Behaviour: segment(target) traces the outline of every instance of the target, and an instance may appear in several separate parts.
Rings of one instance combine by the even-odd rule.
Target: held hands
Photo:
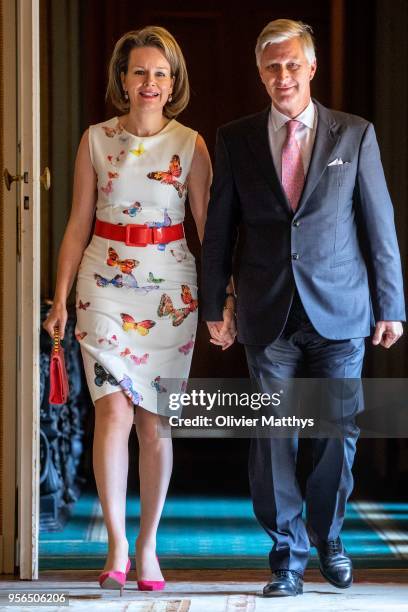
[[[207,322],[207,324],[211,337],[210,342],[218,346],[221,346],[223,351],[231,346],[234,342],[237,334],[235,320],[235,300],[231,299],[227,297],[223,312],[223,321]]]
[[[385,348],[390,348],[403,334],[403,327],[401,322],[397,321],[378,321],[375,327],[375,331],[372,340],[372,344],[376,346],[379,344]]]
[[[63,339],[64,337],[65,328],[68,316],[67,311],[65,304],[59,303],[54,303],[48,315],[47,319],[43,322],[42,327],[47,331],[49,335],[53,338],[54,334],[54,327],[59,326],[60,338]]]

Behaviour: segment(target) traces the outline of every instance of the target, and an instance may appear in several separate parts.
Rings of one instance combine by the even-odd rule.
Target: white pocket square
[[[328,164],[328,166],[334,166],[346,164],[350,163],[348,162],[343,162],[343,160],[341,158],[337,158]]]

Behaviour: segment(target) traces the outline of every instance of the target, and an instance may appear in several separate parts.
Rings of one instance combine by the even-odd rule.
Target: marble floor
[[[137,589],[132,571],[122,598],[114,591],[102,591],[97,584],[95,572],[89,571],[60,571],[41,573],[39,581],[21,581],[11,576],[3,576],[0,582],[0,610],[32,611],[37,610],[63,610],[68,608],[51,605],[46,608],[37,606],[10,606],[5,603],[6,590],[29,593],[35,591],[51,592],[62,591],[69,593],[70,601],[69,610],[88,610],[94,612],[105,610],[133,612],[261,612],[273,610],[282,610],[286,612],[321,611],[361,612],[408,611],[408,569],[392,570],[361,570],[355,570],[355,584],[345,591],[337,589],[324,581],[317,570],[309,570],[305,577],[304,595],[293,598],[266,599],[262,597],[262,588],[267,578],[265,571],[253,570],[231,570],[225,571],[207,570],[175,570],[166,572],[167,586],[165,591],[160,593],[140,593]]]

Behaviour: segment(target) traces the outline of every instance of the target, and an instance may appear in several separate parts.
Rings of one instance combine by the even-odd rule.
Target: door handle
[[[10,191],[13,182],[19,182],[24,181],[26,184],[28,181],[28,173],[26,172],[22,175],[11,175],[7,168],[4,169],[3,176],[4,180],[7,190]],[[44,189],[47,191],[51,188],[51,173],[48,167],[45,167],[43,174],[40,176],[40,180],[43,185]]]
[[[11,186],[13,182],[19,182],[25,179],[25,176],[21,175],[11,175],[7,168],[5,168],[3,174],[4,181],[7,189],[9,191],[11,190]]]
[[[50,189],[51,185],[51,173],[49,168],[45,167],[42,175],[40,176],[40,180],[43,185],[44,189],[47,191]]]

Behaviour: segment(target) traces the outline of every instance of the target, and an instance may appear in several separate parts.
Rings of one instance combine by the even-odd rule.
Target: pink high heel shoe
[[[137,585],[139,590],[142,591],[159,591],[164,589],[166,584],[165,580],[156,581],[152,580],[137,580]],[[159,562],[157,555],[156,556],[156,557]]]
[[[125,572],[117,571],[109,571],[101,573],[98,579],[101,588],[106,589],[113,589],[120,590],[120,596],[122,596],[124,587],[126,582],[127,576],[131,568],[131,563],[130,559],[128,559]]]

